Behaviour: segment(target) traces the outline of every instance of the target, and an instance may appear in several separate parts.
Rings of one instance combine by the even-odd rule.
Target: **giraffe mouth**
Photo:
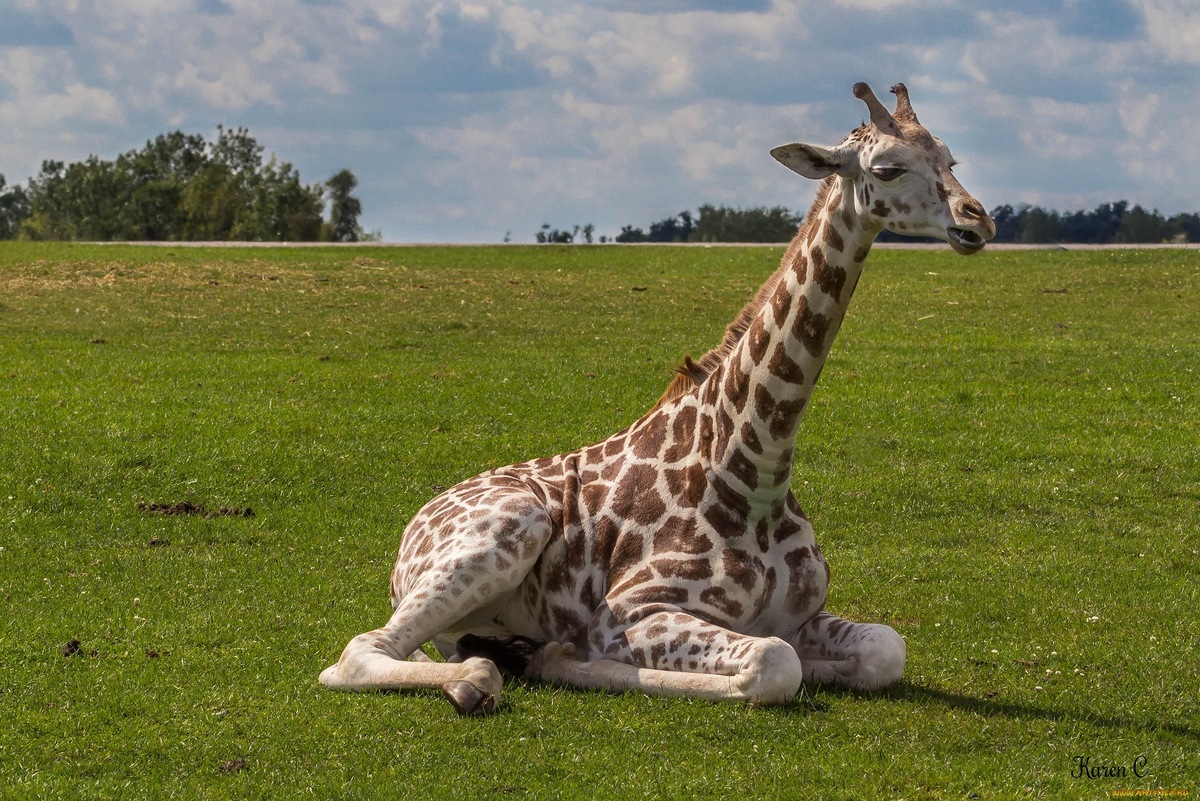
[[[954,250],[962,255],[970,255],[982,250],[986,243],[984,239],[973,231],[956,227],[947,228],[948,240]]]

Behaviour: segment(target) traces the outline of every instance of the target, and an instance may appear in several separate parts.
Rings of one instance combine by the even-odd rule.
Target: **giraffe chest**
[[[610,439],[578,452],[511,468],[543,498],[555,531],[507,609],[504,622],[519,633],[583,645],[596,630],[615,631],[650,607],[676,608],[738,631],[785,636],[819,611],[825,600],[829,571],[814,540],[813,530],[790,495],[755,505],[731,494],[729,486],[706,460],[702,420],[684,404],[668,414],[664,409]]]
[[[559,527],[510,605],[506,622],[528,636],[574,642],[581,646],[613,633],[651,607],[678,609],[733,630],[759,635],[789,636],[823,607],[828,583],[828,568],[814,540],[811,525],[788,504],[782,519],[765,526],[741,518],[710,492],[690,507],[668,503],[662,492],[652,492],[654,481],[634,473],[629,483],[617,482],[601,490],[581,481],[573,498],[566,492],[555,512]],[[627,507],[635,496],[653,508],[630,513]]]
[[[788,514],[768,527],[751,525],[740,533],[731,535],[729,529],[715,526],[702,511],[692,521],[681,522],[676,530],[664,529],[630,534],[649,542],[640,559],[629,565],[612,564],[612,582],[606,600],[616,619],[636,617],[640,608],[657,605],[673,606],[731,630],[754,635],[788,637],[824,606],[830,573],[807,520]]]

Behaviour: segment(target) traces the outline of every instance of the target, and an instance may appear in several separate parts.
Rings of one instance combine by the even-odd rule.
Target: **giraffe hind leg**
[[[420,649],[409,650],[408,644],[421,638],[420,627],[413,624],[422,617],[419,613],[413,616],[403,603],[395,612],[387,626],[355,636],[347,645],[337,663],[324,670],[320,676],[321,684],[332,689],[351,691],[385,691],[411,689],[440,689],[461,715],[481,715],[494,711],[500,695],[502,677],[493,662],[482,658],[470,658],[458,663],[433,662],[426,657],[404,656]]]
[[[548,516],[533,496],[525,497],[507,487],[492,487],[493,492],[475,494],[478,504],[492,510],[503,509],[493,517],[494,526],[457,528],[458,516],[448,517],[432,528],[410,526],[405,538],[433,537],[439,543],[449,543],[436,559],[421,563],[417,574],[405,580],[403,596],[397,595],[391,619],[381,628],[358,635],[348,643],[337,663],[323,671],[319,680],[327,687],[344,690],[440,689],[461,714],[483,714],[495,710],[502,684],[501,674],[492,660],[478,656],[450,662],[426,661],[412,655],[425,643],[448,632],[468,630],[477,622],[492,620],[536,561],[553,528]],[[402,549],[396,573],[405,573],[408,568]]]
[[[804,666],[805,683],[838,685],[852,689],[869,691],[883,689],[900,680],[906,660],[906,646],[902,637],[890,626],[851,622],[823,611],[803,626],[793,642]]]

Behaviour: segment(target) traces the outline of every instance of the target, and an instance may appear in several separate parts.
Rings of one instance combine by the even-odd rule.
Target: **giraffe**
[[[441,689],[459,714],[484,714],[496,710],[502,683],[500,668],[554,685],[764,704],[788,704],[804,683],[831,683],[869,692],[900,680],[907,655],[904,639],[889,626],[844,620],[824,610],[830,573],[808,520],[790,489],[795,443],[801,420],[877,234],[882,230],[943,239],[959,254],[976,254],[995,233],[993,221],[951,173],[954,162],[947,147],[918,122],[903,84],[895,85],[896,109],[890,113],[863,82],[852,93],[866,104],[871,118],[834,148],[798,143],[772,149],[773,157],[801,176],[822,181],[815,200],[776,271],[727,329],[722,343],[695,362],[688,357],[656,405],[627,429],[574,452],[494,469],[452,487],[420,509],[406,527],[390,582],[393,614],[384,626],[351,638],[337,663],[320,673],[321,684],[342,690]],[[420,648],[430,640],[447,661],[432,661]]]

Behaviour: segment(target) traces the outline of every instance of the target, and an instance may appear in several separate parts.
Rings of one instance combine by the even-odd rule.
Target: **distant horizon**
[[[678,247],[701,248],[786,248],[790,242],[678,242],[598,243],[474,242],[427,242],[410,241],[344,242],[284,242],[220,241],[179,241],[145,240],[141,241],[76,241],[64,244],[107,246],[185,247],[192,248],[316,248],[441,247],[479,248],[492,247],[568,248],[579,247]],[[1063,242],[1059,243],[988,243],[983,250],[1072,250],[1143,249],[1200,249],[1200,242],[1126,243],[1095,244]],[[950,250],[949,244],[940,242],[875,242],[871,248],[903,250]]]

